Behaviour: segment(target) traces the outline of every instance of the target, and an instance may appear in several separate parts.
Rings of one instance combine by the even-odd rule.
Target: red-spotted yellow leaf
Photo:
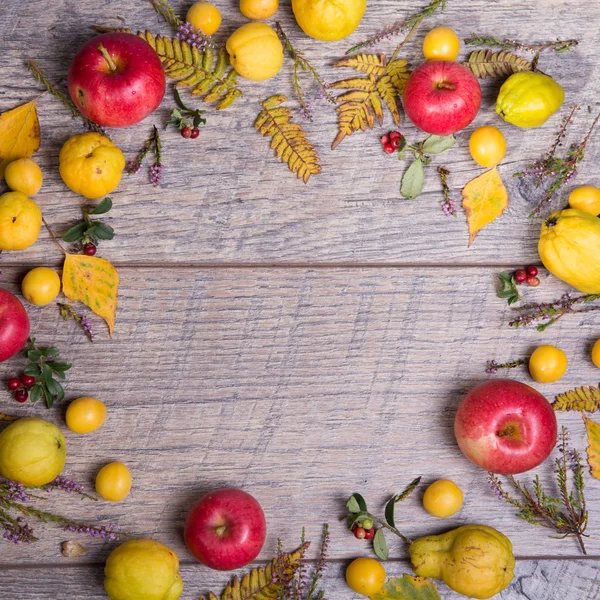
[[[371,600],[441,600],[440,596],[435,586],[432,581],[426,578],[416,577],[406,575],[402,577],[388,579],[381,591],[371,597]]]
[[[62,282],[64,295],[71,301],[80,301],[105,320],[109,328],[110,336],[113,333],[116,313],[119,278],[117,271],[109,261],[98,257],[66,253],[63,269]]]
[[[597,479],[600,479],[600,424],[585,416],[583,416],[587,432],[588,443],[587,454],[591,475]]]
[[[0,179],[4,178],[4,172],[8,163],[15,159],[32,156],[40,147],[40,127],[36,107],[36,101],[34,100],[17,107],[0,115]]]
[[[463,205],[467,218],[469,229],[469,247],[472,244],[479,231],[499,217],[508,205],[508,194],[496,168],[494,168],[469,182],[463,189]]]

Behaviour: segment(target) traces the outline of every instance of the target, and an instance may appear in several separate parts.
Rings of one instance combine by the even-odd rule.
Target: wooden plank
[[[66,474],[91,486],[97,469],[106,461],[123,460],[133,470],[134,488],[126,503],[93,505],[56,494],[57,509],[75,518],[116,522],[133,534],[157,536],[185,556],[180,530],[186,513],[200,493],[226,485],[243,487],[258,497],[269,518],[268,548],[273,548],[277,538],[296,540],[303,525],[312,536],[320,523],[329,522],[333,532],[332,558],[349,558],[361,550],[338,521],[346,498],[354,491],[363,491],[375,510],[381,510],[386,499],[419,474],[428,482],[443,476],[453,478],[466,492],[465,506],[455,518],[440,522],[423,512],[418,493],[398,517],[399,527],[412,537],[474,522],[490,523],[511,537],[519,557],[578,556],[576,542],[547,538],[547,532],[525,524],[489,490],[484,473],[470,464],[459,452],[452,435],[453,414],[461,397],[472,385],[485,379],[485,360],[520,358],[540,343],[556,343],[567,352],[571,365],[562,381],[539,388],[548,396],[581,384],[596,384],[598,372],[589,359],[589,345],[598,335],[599,313],[568,317],[546,333],[508,328],[509,310],[493,293],[494,271],[480,268],[434,269],[123,269],[119,312],[114,340],[109,341],[97,317],[93,319],[98,338],[92,347],[72,321],[64,325],[53,306],[30,310],[33,333],[41,344],[54,343],[74,366],[68,382],[68,399],[93,394],[109,405],[109,417],[101,431],[84,437],[67,432],[68,458]],[[32,547],[3,546],[0,565],[62,562],[57,544],[66,534],[43,530],[43,541]],[[49,418],[62,425],[63,407],[47,411],[40,405],[16,405],[7,391],[0,391],[4,411]],[[590,554],[600,554],[600,538],[595,534],[600,517],[600,488],[592,480],[588,487],[591,538],[587,541]],[[542,286],[524,291],[530,301],[558,298],[564,287],[555,280],[542,274]],[[559,414],[559,422],[570,427],[575,445],[583,450],[586,442],[580,415]],[[23,363],[17,357],[0,365],[0,382],[17,373]],[[3,285],[15,291],[22,271],[3,268]],[[105,550],[96,545],[85,560],[97,561]],[[392,556],[403,556],[403,546],[391,540]],[[510,376],[532,383],[525,371],[516,371]],[[538,469],[543,478],[551,477],[551,464]]]
[[[527,220],[533,193],[511,175],[548,150],[562,118],[556,114],[543,129],[524,131],[503,123],[493,111],[498,82],[484,82],[484,108],[473,125],[460,135],[458,148],[434,161],[448,166],[454,198],[459,199],[461,186],[482,171],[468,158],[467,139],[474,127],[492,123],[506,133],[510,153],[499,169],[510,190],[511,207],[503,218],[481,233],[472,249],[467,249],[467,231],[462,212],[457,219],[445,218],[440,209],[440,185],[433,166],[429,169],[424,195],[416,201],[400,200],[398,190],[404,164],[382,153],[377,137],[390,127],[389,116],[383,129],[353,136],[332,153],[329,148],[336,131],[334,107],[318,102],[317,119],[306,127],[323,160],[323,174],[304,186],[274,158],[266,141],[253,130],[252,123],[258,111],[256,100],[276,92],[291,93],[289,63],[279,77],[263,84],[242,83],[246,96],[229,110],[218,113],[210,109],[199,141],[183,140],[174,129],[164,132],[165,176],[162,189],[154,189],[143,174],[124,179],[116,195],[110,221],[118,233],[114,242],[103,243],[102,252],[120,264],[174,262],[182,264],[280,263],[493,264],[519,264],[535,262],[539,220]],[[405,52],[412,65],[421,61],[420,45],[427,29],[441,23],[455,27],[464,38],[474,32],[526,40],[580,38],[579,48],[566,54],[544,54],[540,66],[563,83],[567,91],[566,104],[591,105],[591,114],[583,109],[565,143],[580,141],[599,108],[600,74],[596,58],[595,30],[588,23],[600,21],[600,4],[594,0],[548,0],[535,6],[514,0],[498,2],[451,0],[445,13],[427,21]],[[0,6],[0,31],[4,41],[0,64],[5,83],[0,91],[0,110],[8,109],[39,92],[39,87],[24,70],[24,58],[36,58],[54,81],[65,81],[66,67],[80,44],[90,36],[89,24],[120,25],[119,15],[133,28],[146,27],[166,33],[170,30],[145,2],[98,3],[32,0],[25,5],[10,0]],[[37,157],[47,177],[39,201],[49,222],[61,233],[76,219],[83,199],[68,191],[58,176],[57,155],[64,140],[82,129],[55,99],[47,95],[38,101],[44,141]],[[349,46],[375,30],[424,6],[424,0],[410,0],[399,6],[397,0],[380,0],[370,4],[362,26],[350,39],[334,44],[317,43],[301,36],[287,5],[276,15],[293,39],[330,81],[348,76],[350,71],[330,67]],[[131,160],[155,123],[163,126],[174,103],[169,92],[159,112],[138,127],[110,132]],[[25,265],[57,260],[46,234],[31,250],[6,256],[7,263]],[[595,165],[600,157],[600,141],[594,137],[576,183],[597,183]],[[222,5],[224,24],[218,38],[223,39],[244,21],[234,4]],[[412,143],[423,137],[406,121],[400,127]],[[376,50],[389,53],[395,44],[389,40]],[[564,206],[567,189],[554,206]],[[185,95],[192,105],[199,104]]]
[[[505,591],[495,598],[504,600],[595,600],[600,593],[600,571],[597,562],[588,560],[568,561],[543,560],[539,561],[518,561],[514,581]],[[68,598],[72,600],[106,600],[102,585],[103,577],[102,564],[89,568],[66,567],[54,568],[31,567],[24,569],[0,568],[0,596],[7,598],[17,597],[21,600],[37,599],[48,594],[48,590],[60,590],[60,598]],[[180,569],[185,587],[182,599],[196,598],[210,590],[217,594],[221,591],[231,575],[212,571],[201,566],[185,564]],[[333,600],[362,599],[344,584],[344,572],[347,562],[333,561],[329,565],[322,586],[326,593],[325,597]],[[388,574],[395,577],[410,572],[409,565],[394,561],[387,564]],[[443,600],[460,600],[466,597],[450,591],[444,584],[439,583],[439,590]]]

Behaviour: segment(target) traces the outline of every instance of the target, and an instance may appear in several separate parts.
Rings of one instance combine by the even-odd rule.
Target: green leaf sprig
[[[383,529],[390,531],[399,537],[405,542],[409,544],[413,541],[403,534],[397,529],[394,516],[396,504],[407,499],[420,483],[422,477],[418,477],[411,482],[402,492],[391,497],[388,501],[385,508],[385,518],[380,518],[369,512],[366,502],[361,494],[357,493],[351,495],[345,505],[349,512],[347,518],[349,528],[352,530],[354,526],[361,526],[364,521],[371,521],[381,526],[376,530],[373,540],[373,548],[376,555],[382,560],[387,560],[389,556],[389,552]]]
[[[23,371],[25,375],[36,377],[36,382],[30,389],[29,399],[33,404],[43,398],[50,409],[55,402],[59,402],[64,399],[65,393],[62,385],[56,378],[64,380],[66,371],[72,368],[72,364],[60,361],[60,351],[55,347],[37,347],[35,338],[30,337],[23,353],[29,362]]]
[[[90,243],[97,247],[99,240],[111,240],[115,237],[113,228],[105,224],[99,220],[92,220],[90,215],[99,215],[108,213],[112,207],[112,199],[106,196],[96,207],[92,208],[81,207],[83,220],[72,227],[64,234],[62,239],[66,242],[70,243],[79,242],[83,245]]]
[[[522,300],[523,299],[518,290],[516,281],[513,274],[509,272],[502,272],[498,274],[499,282],[499,287],[497,291],[497,298],[506,299],[508,305],[510,306]]]
[[[414,160],[405,172],[402,178],[400,192],[403,197],[409,199],[413,199],[419,196],[423,190],[425,178],[425,172],[424,167],[432,162],[431,155],[441,154],[454,146],[457,138],[453,135],[447,136],[430,135],[424,140],[414,145],[409,145],[403,135],[401,141],[401,145],[398,151],[398,159],[401,160],[405,157],[407,151],[413,152]]]
[[[200,124],[206,124],[206,119],[202,116],[205,111],[202,111],[198,109],[190,109],[184,104],[177,89],[174,89],[174,96],[177,107],[172,110],[170,115],[170,119],[167,123],[167,126],[171,125],[176,127],[180,131],[186,127],[198,128]]]

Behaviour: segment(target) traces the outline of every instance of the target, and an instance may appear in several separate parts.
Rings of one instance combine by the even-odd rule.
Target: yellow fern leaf
[[[337,97],[338,132],[331,145],[332,151],[348,136],[359,130],[364,131],[368,128],[373,128],[376,122],[381,126],[384,121],[383,104],[387,107],[396,126],[400,125],[399,99],[404,89],[405,84],[410,74],[406,60],[397,59],[388,64],[384,55],[376,55],[361,54],[339,61],[335,66],[344,67],[350,67],[360,72],[366,73],[368,77],[360,77],[341,80],[330,84],[331,89],[347,89]]]
[[[229,59],[225,48],[221,47],[216,57],[213,49],[209,46],[202,52],[191,46],[185,41],[160,35],[155,35],[149,31],[141,31],[136,34],[148,42],[157,53],[163,65],[163,69],[167,77],[177,80],[176,87],[181,88],[190,88],[193,96],[203,96],[203,102],[218,102],[216,109],[220,110],[228,107],[239,97],[243,95],[236,82],[238,74],[231,68],[228,73]]]
[[[315,149],[309,141],[305,132],[300,125],[291,121],[292,115],[289,109],[279,105],[287,100],[286,96],[278,95],[269,98],[261,102],[262,110],[257,117],[254,125],[256,130],[266,137],[271,137],[271,147],[274,151],[276,156],[288,164],[289,169],[306,183],[307,183],[311,175],[321,173],[321,168],[319,164],[320,160]]]
[[[579,411],[594,412],[600,410],[600,389],[593,386],[584,386],[573,389],[561,394],[557,395],[555,400],[552,404],[554,411]]]
[[[235,575],[218,598],[211,591],[207,597],[202,596],[199,600],[275,600],[279,598],[281,593],[281,585],[280,580],[290,581],[300,566],[301,560],[311,543],[306,542],[293,553],[284,553],[274,559],[263,568],[255,568],[244,574],[241,579]]]

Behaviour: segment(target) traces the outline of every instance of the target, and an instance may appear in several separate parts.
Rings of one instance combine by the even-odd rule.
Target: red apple
[[[0,362],[7,360],[21,350],[27,341],[29,336],[30,328],[29,319],[26,311],[19,299],[11,293],[4,289],[0,288]]]
[[[538,466],[548,457],[556,444],[557,436],[557,420],[551,405],[542,394],[525,384],[510,379],[491,379],[473,388],[464,398],[459,406],[455,419],[455,435],[461,451],[475,464],[486,470],[505,475],[522,473]]]
[[[126,127],[136,124],[152,113],[160,104],[165,92],[166,82],[161,62],[155,51],[146,41],[131,33],[107,33],[92,38],[80,48],[68,71],[68,87],[71,98],[83,115],[102,126],[111,127]]]
[[[403,102],[406,114],[415,125],[427,133],[444,136],[452,134],[464,128],[471,123],[477,114],[481,103],[481,89],[477,79],[470,70],[458,63],[450,61],[430,61],[421,65],[414,70],[407,81],[403,96]]]
[[[211,492],[200,498],[188,515],[185,523],[184,534],[186,545],[195,558],[208,567],[218,570],[232,570],[242,567],[256,558],[263,546],[266,536],[266,521],[262,508],[255,498],[242,490],[230,488]]]

